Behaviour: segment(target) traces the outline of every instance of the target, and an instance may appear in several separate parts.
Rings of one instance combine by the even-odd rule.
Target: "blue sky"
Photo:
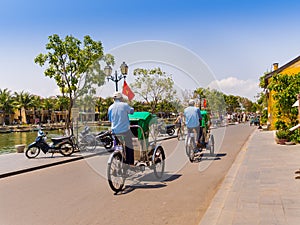
[[[260,76],[266,71],[271,69],[271,65],[277,61],[281,66],[299,55],[299,45],[300,35],[298,14],[300,7],[300,2],[291,0],[282,1],[272,0],[188,0],[184,1],[156,0],[147,1],[137,0],[84,1],[74,0],[70,1],[58,0],[47,1],[31,0],[1,0],[0,5],[0,25],[1,29],[0,42],[0,89],[7,88],[13,91],[25,90],[46,97],[54,94],[56,87],[54,82],[43,76],[43,70],[32,61],[40,53],[44,53],[48,35],[57,34],[61,36],[72,35],[79,39],[86,35],[90,35],[94,40],[102,41],[105,53],[118,46],[133,42],[147,40],[156,40],[170,42],[181,46],[197,54],[209,67],[215,76],[216,82],[225,93],[243,96],[252,99],[260,89],[256,85]]]

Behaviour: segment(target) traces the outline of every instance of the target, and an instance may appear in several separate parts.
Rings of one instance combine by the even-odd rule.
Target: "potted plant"
[[[290,131],[288,130],[282,130],[284,129],[276,131],[276,142],[279,144],[286,144],[284,143],[289,141],[290,134]]]

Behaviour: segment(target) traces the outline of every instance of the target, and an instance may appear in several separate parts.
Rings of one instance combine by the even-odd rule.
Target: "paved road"
[[[252,132],[256,128],[241,124],[213,130],[217,142],[215,158],[205,154],[201,161],[196,163],[189,163],[185,155],[183,143],[174,139],[162,142],[167,154],[166,175],[163,182],[154,181],[151,171],[147,171],[143,174],[137,174],[135,178],[126,182],[127,186],[122,194],[116,195],[110,190],[105,177],[108,154],[104,154],[84,160],[77,161],[55,166],[10,177],[2,178],[0,182],[0,224],[9,225],[28,224],[32,225],[37,224],[117,224],[198,224],[205,212],[211,200],[232,164],[238,153],[245,143]]]

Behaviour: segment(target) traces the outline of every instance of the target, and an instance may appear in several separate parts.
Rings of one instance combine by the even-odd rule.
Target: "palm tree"
[[[4,121],[5,123],[5,117],[8,113],[9,116],[9,120],[8,123],[11,123],[11,113],[12,115],[14,111],[13,100],[11,93],[11,91],[6,88],[7,89],[0,89],[0,112],[1,118],[0,116],[1,125]]]
[[[54,101],[54,109],[58,111],[59,111],[59,119],[57,120],[61,121],[63,118],[66,122],[67,117],[67,113],[66,113],[68,109],[68,107],[70,103],[69,98],[65,96],[63,96],[57,95]]]
[[[40,110],[42,105],[41,98],[40,96],[34,95],[32,97],[32,106],[34,111],[33,114],[33,118],[35,122],[36,116],[36,111]],[[39,120],[41,119],[40,117]]]
[[[55,102],[55,109],[61,111],[67,110],[69,105],[69,101],[70,102],[68,97],[64,96],[60,96],[58,95]]]
[[[95,99],[95,109],[96,107],[98,114],[99,112],[99,120],[101,120],[100,113],[101,115],[101,107],[103,103],[103,98],[101,97],[99,97]]]
[[[30,93],[22,91],[20,93],[16,92],[14,94],[14,104],[17,109],[19,109],[20,114],[19,115],[20,120],[26,122],[27,124],[26,111],[26,110],[31,109],[29,108],[33,107],[33,97]],[[22,111],[23,109],[25,112],[25,118],[23,118]]]
[[[50,112],[53,108],[54,110],[55,100],[55,99],[51,97],[52,98],[47,98],[43,99],[42,103],[42,107],[43,111],[42,112],[42,116],[41,121],[43,122],[49,120],[51,120],[51,112]],[[45,118],[44,119],[45,115],[45,110],[46,112],[47,117]]]

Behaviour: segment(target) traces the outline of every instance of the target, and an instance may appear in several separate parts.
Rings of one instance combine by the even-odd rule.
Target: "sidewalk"
[[[202,225],[239,225],[253,225],[257,224],[266,225],[272,224],[281,225],[296,225],[300,224],[300,181],[297,177],[298,175],[300,179],[300,174],[294,172],[299,171],[300,165],[300,145],[295,145],[289,146],[276,144],[274,138],[274,132],[270,131],[262,131],[256,130],[252,135],[249,141],[240,152],[205,214],[200,223]]]

